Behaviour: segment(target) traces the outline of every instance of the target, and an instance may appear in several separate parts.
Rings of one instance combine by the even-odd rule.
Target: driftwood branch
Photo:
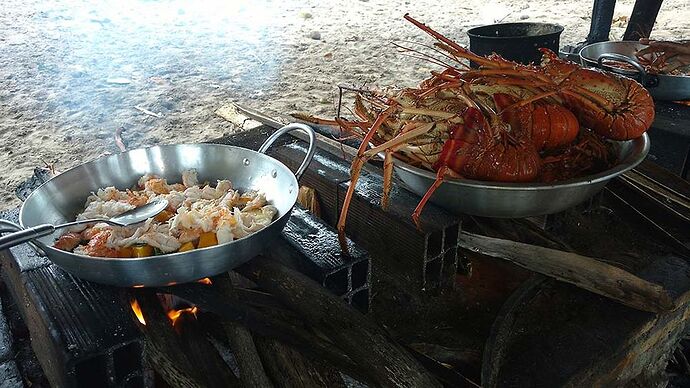
[[[238,269],[239,272],[275,296],[288,306],[300,314],[305,321],[322,330],[341,348],[382,386],[413,386],[434,387],[441,386],[407,351],[397,344],[377,325],[302,274],[263,257],[258,257]]]
[[[639,310],[657,313],[674,309],[674,304],[670,296],[661,286],[647,281],[617,267],[606,264],[596,259],[568,252],[500,239],[482,236],[463,232],[459,243],[461,247],[489,256],[504,259],[527,269],[577,286],[595,293],[617,301],[625,305]]]

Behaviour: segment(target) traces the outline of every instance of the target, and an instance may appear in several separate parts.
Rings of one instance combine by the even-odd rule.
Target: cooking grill
[[[636,258],[614,255],[625,247],[646,256],[651,246],[656,252],[687,256],[690,243],[682,230],[686,188],[668,173],[646,161],[588,202],[563,213],[531,219],[503,220],[451,215],[431,204],[422,216],[422,230],[416,229],[410,217],[419,197],[395,184],[389,211],[380,208],[381,170],[374,162],[366,167],[352,204],[347,232],[352,241],[349,257],[341,255],[333,227],[348,185],[350,160],[337,148],[322,142],[301,182],[316,190],[322,214],[322,220],[296,206],[271,259],[298,271],[361,311],[377,311],[373,317],[391,331],[423,368],[450,386],[473,386],[465,377],[475,382],[513,380],[511,365],[520,365],[520,376],[534,376],[558,384],[569,371],[544,367],[543,360],[528,350],[516,358],[510,322],[541,327],[542,333],[558,333],[557,337],[534,335],[532,341],[553,353],[549,357],[563,357],[563,347],[551,340],[574,335],[566,331],[587,324],[592,336],[607,335],[606,348],[571,344],[583,363],[606,357],[606,363],[591,362],[587,365],[613,365],[621,345],[637,347],[648,330],[669,331],[668,321],[679,324],[654,349],[658,353],[675,343],[683,321],[673,317],[685,310],[652,314],[639,312],[666,308],[663,298],[654,306],[621,298],[603,297],[562,282],[550,281],[547,292],[566,301],[575,299],[583,303],[596,303],[596,310],[615,311],[616,321],[600,315],[574,315],[527,298],[542,294],[539,288],[515,294],[506,305],[506,299],[531,273],[477,254],[501,256],[484,239],[491,237],[503,244],[519,241],[533,249],[543,245],[563,254],[571,251],[611,260],[635,275],[648,266],[647,256]],[[106,287],[72,278],[26,248],[13,248],[12,255],[2,255],[2,277],[17,301],[28,297],[32,304],[18,304],[34,338],[34,347],[49,381],[71,381],[77,384],[117,386],[126,381],[132,386],[148,386],[154,380],[142,356],[151,335],[131,313],[130,300],[135,296],[151,318],[149,291]],[[156,345],[180,346],[191,354],[201,354],[207,368],[225,368],[225,362],[203,355],[208,350],[233,353],[220,342],[188,349],[191,343],[205,343],[204,331],[224,339],[223,328],[216,328],[210,312],[228,318],[240,319],[242,300],[271,307],[268,311],[284,312],[285,306],[273,291],[244,289],[235,301],[200,283],[155,289],[159,292],[176,295],[174,307],[199,306],[197,321],[184,314],[175,329],[185,330],[181,345],[172,345],[170,337],[156,339]],[[549,326],[553,321],[527,322],[496,318],[503,304],[510,307],[499,316],[518,317],[522,308],[553,312],[570,320],[568,325]],[[271,154],[291,169],[301,162],[307,144],[292,140],[278,144]],[[261,321],[254,321],[261,335],[255,336],[260,355],[292,353],[267,339],[269,332]],[[272,129],[263,126],[249,134],[218,140],[254,149]],[[272,269],[261,257],[238,270],[247,278]],[[642,351],[626,358],[633,366],[619,370],[620,377],[637,372],[650,351]],[[42,337],[65,354],[71,363],[56,369],[63,360],[52,356],[39,333],[46,327],[57,328]],[[672,288],[686,283],[668,281],[652,270],[646,279],[682,295],[685,290]],[[123,335],[114,340],[96,318],[104,316],[116,321]],[[346,314],[321,318],[343,331]],[[521,262],[527,269],[551,275],[537,262]],[[56,308],[74,312],[79,307],[77,318],[52,313]],[[271,375],[280,362],[262,360]],[[486,352],[484,365],[491,365],[496,374],[482,371],[482,352]],[[463,351],[446,360],[442,355],[455,348]],[[223,282],[223,276],[211,278],[214,287]],[[81,330],[91,334],[76,338],[72,332]],[[554,252],[539,250],[536,260]],[[588,367],[577,364],[578,371],[585,373]],[[682,263],[671,261],[676,266],[683,275]],[[682,198],[670,203],[662,197]],[[340,358],[342,368],[353,367]],[[294,323],[292,315],[280,322]],[[219,379],[223,373],[205,373]],[[271,323],[275,316],[261,315]],[[601,327],[616,328],[604,334]],[[631,325],[619,326],[621,318]],[[366,326],[360,320],[353,328]],[[438,341],[436,347],[423,341]],[[549,369],[549,377],[538,374]],[[512,246],[517,253],[524,246]],[[41,315],[41,308],[51,312]]]

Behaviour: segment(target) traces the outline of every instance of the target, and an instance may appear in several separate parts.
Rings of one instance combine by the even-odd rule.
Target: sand
[[[414,86],[436,67],[430,63],[400,55],[391,42],[413,41],[428,44],[432,40],[401,18],[406,12],[461,43],[467,45],[466,28],[495,22],[524,21],[556,22],[564,26],[561,45],[583,42],[589,27],[592,1],[548,0],[530,2],[469,0],[448,2],[426,0],[350,1],[276,1],[216,2],[144,1],[61,1],[2,0],[0,16],[0,210],[19,206],[14,187],[32,175],[34,168],[50,165],[59,172],[106,154],[119,152],[113,137],[119,127],[128,150],[157,144],[201,142],[243,129],[213,114],[220,107],[233,101],[267,113],[304,111],[327,117],[334,116],[336,84],[384,87]],[[690,4],[685,0],[666,0],[651,36],[661,39],[690,39]],[[611,38],[620,40],[634,0],[618,1]]]

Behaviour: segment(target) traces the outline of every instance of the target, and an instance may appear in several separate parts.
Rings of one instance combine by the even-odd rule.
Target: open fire
[[[176,321],[179,319],[182,314],[191,314],[196,318],[198,310],[197,306],[193,306],[181,309],[176,309],[168,306],[166,314],[171,321],[171,325],[175,326]],[[137,319],[142,325],[146,325],[146,321],[143,314],[141,307],[138,302],[135,298],[130,301],[131,308],[135,315]],[[197,282],[202,284],[209,285],[213,284],[210,278],[206,277],[199,280]],[[164,304],[173,305],[169,302]]]

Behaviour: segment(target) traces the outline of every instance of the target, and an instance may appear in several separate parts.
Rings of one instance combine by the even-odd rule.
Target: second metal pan
[[[601,42],[588,45],[582,48],[579,55],[583,66],[597,67],[609,71],[618,73],[635,79],[645,86],[654,99],[659,100],[668,101],[685,100],[690,99],[690,76],[669,75],[661,74],[647,74],[644,69],[636,60],[635,52],[647,46],[640,43],[632,41],[619,41],[617,42]],[[602,61],[606,59],[624,61],[638,70],[631,70],[621,69],[603,65]]]

